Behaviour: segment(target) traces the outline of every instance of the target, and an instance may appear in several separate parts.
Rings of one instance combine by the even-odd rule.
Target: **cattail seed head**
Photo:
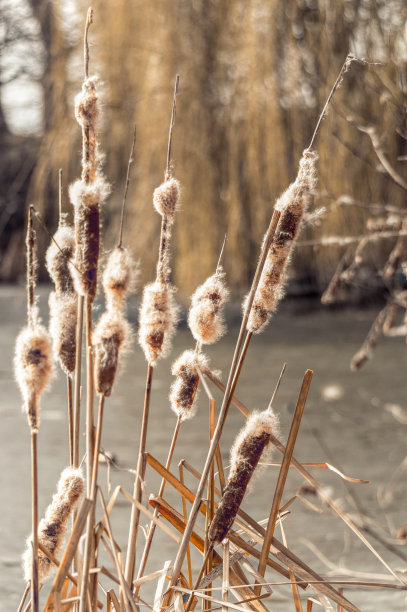
[[[208,361],[205,355],[201,353],[196,353],[192,350],[188,350],[183,352],[179,358],[174,363],[172,367],[172,374],[177,377],[171,388],[170,397],[171,408],[182,421],[194,417],[194,403],[197,393],[199,378],[199,374],[197,368],[201,369],[208,368]]]
[[[272,242],[269,249],[249,317],[247,328],[251,333],[260,333],[266,325],[284,294],[286,278],[286,270],[293,247],[300,230],[302,220],[312,197],[316,184],[316,170],[317,154],[312,151],[306,150],[301,158],[297,178],[282,195],[275,204],[275,209],[281,213]]]
[[[70,186],[70,196],[74,209],[75,239],[76,243],[75,256],[75,267],[72,266],[72,272],[75,284],[75,288],[78,293],[93,300],[96,293],[99,250],[100,212],[100,207],[109,192],[109,186],[100,175],[90,184],[80,179]]]
[[[69,261],[73,259],[75,248],[75,234],[73,228],[67,225],[60,224],[48,249],[46,255],[46,261],[47,269],[58,293],[68,292],[73,293],[74,291],[71,269]]]
[[[154,206],[157,212],[162,216],[167,216],[168,220],[170,223],[174,220],[175,214],[177,210],[180,197],[180,184],[176,179],[170,178],[154,190],[153,200]]]
[[[77,297],[76,293],[64,292],[65,293],[51,292],[49,299],[50,319],[49,330],[52,341],[54,358],[59,361],[62,369],[68,374],[72,373],[75,368],[76,340],[77,306]]]
[[[38,323],[24,328],[17,337],[16,343],[14,363],[15,373],[16,380],[20,388],[24,400],[23,408],[27,415],[30,427],[34,432],[38,431],[39,423],[39,401],[41,393],[46,389],[50,380],[53,371],[51,353],[51,346],[48,334],[45,328]]]
[[[108,258],[103,275],[103,287],[106,299],[109,305],[118,307],[120,308],[127,294],[134,289],[134,279],[137,273],[137,269],[127,249],[120,247],[116,247],[112,252]]]
[[[93,335],[93,340],[95,347],[95,385],[97,392],[106,396],[110,396],[115,378],[119,362],[119,357],[129,338],[130,334],[130,327],[120,311],[113,311],[107,310],[100,318]]]
[[[262,412],[254,412],[247,421],[245,426],[238,435],[231,449],[231,467],[228,482],[213,520],[210,526],[208,537],[211,544],[216,545],[223,541],[232,525],[244,496],[245,492],[256,467],[265,450],[271,452],[270,441],[271,434],[276,435],[278,428],[278,419],[269,409]]]
[[[218,271],[210,277],[196,290],[191,299],[191,306],[188,317],[188,323],[194,339],[204,344],[212,344],[222,337],[226,330],[223,315],[223,307],[229,296],[229,292],[224,282],[224,272]]]
[[[90,125],[94,126],[98,118],[98,98],[96,89],[98,80],[96,76],[93,76],[86,79],[83,83],[81,92],[78,93],[75,98],[75,116],[79,124],[83,127],[87,127]]]
[[[166,356],[171,348],[171,340],[176,328],[178,311],[174,298],[174,288],[167,283],[162,283],[159,280],[145,286],[140,310],[139,321],[139,342],[144,352],[147,361],[151,366],[155,366],[158,359]]]
[[[61,474],[56,493],[53,497],[51,503],[46,510],[45,516],[40,522],[38,528],[38,540],[49,552],[55,556],[59,555],[63,545],[69,517],[84,491],[84,480],[80,469],[70,468],[66,468]],[[43,552],[39,550],[38,555],[38,572],[40,584],[46,579],[50,575],[52,568],[51,562]],[[31,577],[32,561],[32,536],[30,536],[27,541],[26,549],[23,558],[23,563],[25,580],[29,581]]]

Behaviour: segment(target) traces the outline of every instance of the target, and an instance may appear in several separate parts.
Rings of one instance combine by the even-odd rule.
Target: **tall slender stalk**
[[[37,450],[37,431],[31,429],[31,475],[32,497],[32,544],[33,548],[32,555],[32,566],[31,589],[31,608],[32,612],[39,612],[39,598],[38,567],[38,473]]]

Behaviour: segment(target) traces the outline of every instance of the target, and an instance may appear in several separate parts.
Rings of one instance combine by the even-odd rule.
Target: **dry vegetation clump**
[[[128,470],[135,476],[132,495],[119,485],[106,503],[98,472],[105,398],[111,395],[120,363],[131,332],[125,313],[127,295],[134,287],[136,268],[128,251],[122,244],[124,207],[134,149],[135,133],[128,168],[119,241],[107,259],[102,280],[106,308],[93,331],[93,303],[98,287],[100,236],[100,206],[109,191],[101,174],[96,129],[99,107],[97,79],[88,75],[88,31],[93,15],[89,10],[85,32],[85,81],[75,103],[75,114],[82,128],[82,176],[69,189],[74,209],[75,234],[61,222],[47,255],[47,265],[56,287],[50,300],[52,333],[56,352],[68,377],[70,467],[62,472],[57,491],[42,521],[38,524],[37,430],[39,397],[49,381],[52,365],[47,331],[40,325],[34,297],[36,267],[31,208],[27,236],[27,272],[28,324],[16,341],[16,377],[21,388],[31,429],[32,453],[32,533],[24,558],[24,576],[31,589],[31,611],[39,612],[39,587],[58,558],[59,568],[44,609],[89,612],[101,606],[134,612],[143,604],[161,612],[173,610],[188,612],[196,597],[206,598],[205,608],[227,607],[230,592],[239,597],[240,604],[258,612],[267,610],[263,600],[275,596],[268,583],[270,579],[291,587],[296,610],[301,610],[299,588],[303,589],[309,611],[314,603],[306,588],[311,587],[322,605],[355,612],[359,609],[342,594],[346,584],[317,573],[276,536],[274,528],[282,520],[282,497],[290,466],[301,472],[322,499],[377,558],[404,590],[405,584],[367,540],[351,516],[347,516],[292,454],[311,382],[312,370],[305,373],[285,447],[278,438],[278,418],[274,407],[279,381],[266,411],[252,413],[235,395],[250,341],[269,321],[283,295],[287,267],[315,187],[317,155],[311,147],[329,102],[351,60],[347,59],[322,113],[309,148],[304,151],[296,179],[277,201],[266,233],[244,312],[226,384],[211,370],[201,345],[216,343],[226,331],[223,309],[229,295],[221,265],[193,294],[188,319],[196,349],[186,350],[173,362],[172,373],[176,378],[171,388],[169,402],[177,417],[165,465],[157,460],[148,439],[149,411],[155,409],[153,373],[160,360],[170,352],[178,315],[171,278],[171,241],[176,213],[179,208],[180,186],[171,173],[171,146],[179,78],[175,82],[164,183],[154,191],[153,204],[162,220],[155,280],[144,287],[140,310],[138,337],[147,362],[145,398],[136,398],[135,409],[143,404],[138,443],[137,467]],[[171,464],[182,422],[194,416],[199,386],[203,388],[209,404],[209,440],[202,473],[183,459],[176,474]],[[243,509],[247,488],[259,464],[273,448],[283,454],[278,477],[270,486],[273,496],[267,528]],[[247,419],[231,450],[231,467],[227,482],[222,459],[222,433],[233,404]],[[172,562],[145,576],[144,571],[158,526],[160,537],[175,540]],[[113,535],[111,518],[120,494],[130,505],[127,552]],[[154,469],[162,479],[158,494],[150,496],[149,504],[155,511],[146,510],[147,469]],[[64,549],[63,536],[69,529],[69,518],[86,487],[86,497],[78,512],[68,545]],[[81,379],[83,306],[86,306],[86,386]],[[86,482],[79,467],[83,420],[86,424]],[[190,552],[192,546],[205,557],[198,577],[194,580]],[[179,492],[182,513],[165,498],[166,486],[173,486]],[[145,602],[144,585],[157,580],[154,605]],[[140,537],[140,512],[152,519],[145,541]],[[184,483],[184,467],[200,480],[193,490]],[[222,572],[222,601],[210,593]],[[213,382],[222,393],[219,411],[210,387]],[[106,548],[113,566],[105,569],[100,551]],[[100,397],[96,424],[93,409],[95,390]],[[86,420],[81,413],[81,386],[86,404]],[[72,395],[72,372],[75,384],[74,403]],[[266,566],[274,575],[264,577]],[[50,551],[49,558],[37,544]],[[130,444],[137,443],[129,431]],[[329,464],[311,464],[326,469]],[[292,506],[289,512],[298,512],[298,506]],[[247,567],[256,581],[246,575]],[[328,467],[344,478],[337,468]],[[192,505],[188,514],[186,502]]]

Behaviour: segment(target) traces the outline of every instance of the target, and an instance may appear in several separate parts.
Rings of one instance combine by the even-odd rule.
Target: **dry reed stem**
[[[116,571],[120,581],[122,595],[123,595],[126,612],[137,612],[137,610],[130,587],[124,578],[120,563],[118,557],[112,532],[110,521],[102,491],[99,486],[98,488],[100,497],[106,523],[108,533],[111,545],[112,552],[114,559]]]
[[[228,602],[229,580],[229,573],[230,551],[229,541],[226,537],[222,544],[223,560],[222,588],[222,602]],[[222,606],[222,612],[227,612],[227,606]]]
[[[67,394],[68,416],[69,442],[69,454],[70,466],[73,467],[74,445],[74,421],[73,402],[73,398],[72,379],[68,373],[67,376]]]
[[[307,370],[304,375],[302,384],[297,401],[287,442],[286,449],[276,485],[265,536],[258,568],[258,573],[263,577],[266,567],[266,560],[268,556],[271,543],[283,493],[294,448],[307,398],[313,374],[313,370]],[[261,588],[255,591],[260,596]]]
[[[140,436],[137,470],[135,478],[133,496],[140,503],[142,496],[142,483],[144,479],[145,471],[144,453],[145,451],[148,423],[149,409],[150,405],[153,370],[152,366],[148,363],[142,422]],[[125,577],[128,584],[132,584],[135,570],[136,548],[137,536],[140,512],[138,507],[133,504],[131,513],[126,563]]]
[[[21,599],[17,612],[22,612],[23,607],[31,587],[30,581],[28,581],[25,590]]]
[[[32,612],[39,612],[39,608],[38,557],[38,468],[37,445],[37,430],[31,430],[31,477],[32,499],[32,555],[31,578],[31,608]]]
[[[385,304],[387,305],[379,312],[374,321],[361,347],[353,357],[351,361],[350,367],[353,372],[359,369],[371,358],[372,352],[382,332],[384,322],[385,322],[389,309],[389,304]]]
[[[168,503],[158,499],[150,499],[149,503],[154,507],[158,507],[161,515],[167,520],[182,534],[185,530],[186,523]],[[253,597],[253,591],[245,585],[246,580],[244,574],[236,562],[230,569],[230,581],[232,586],[236,585],[236,589],[240,592],[243,597]],[[204,542],[202,538],[193,531],[190,541],[201,553],[204,553]],[[254,600],[252,604],[255,609],[259,612],[267,612],[262,604]],[[222,564],[222,559],[214,550],[214,564],[216,568]]]
[[[79,463],[80,422],[80,411],[81,389],[82,359],[82,348],[83,326],[84,296],[78,294],[77,313],[76,348],[75,365],[74,407],[74,446],[73,463],[74,467],[78,467]]]
[[[303,612],[299,592],[298,587],[296,583],[295,576],[292,570],[289,568],[290,579],[293,597],[296,612]],[[279,521],[282,537],[283,543],[286,548],[288,545],[282,520]],[[344,594],[339,590],[340,594]]]
[[[62,558],[50,592],[58,592],[60,591],[74,556],[82,533],[85,525],[86,519],[92,505],[92,499],[84,498],[75,520],[73,528]]]
[[[144,575],[145,566],[146,566],[155,531],[155,524],[151,522],[149,529],[147,538],[137,575],[137,581]],[[172,459],[182,420],[181,417],[178,417],[175,427],[169,450],[166,463],[166,469],[169,470],[171,466]],[[166,480],[163,478],[160,485],[158,496],[162,498],[165,488]],[[137,597],[139,590],[140,587],[137,587],[135,593]],[[156,519],[157,513],[155,510],[153,515]]]
[[[191,588],[192,586],[192,569],[191,558],[190,547],[188,546],[186,555],[187,557],[188,579],[188,583]],[[188,518],[185,497],[181,494],[182,507],[183,517],[186,524]],[[178,465],[179,471],[179,479],[182,485],[185,485],[184,479],[183,466],[183,461],[180,461]]]
[[[135,124],[133,134],[133,138],[131,150],[128,163],[124,194],[123,196],[120,221],[119,238],[117,245],[118,249],[122,247],[123,228],[124,220],[124,215],[126,199],[130,180],[131,167],[134,161],[134,154],[136,139],[136,126]]]

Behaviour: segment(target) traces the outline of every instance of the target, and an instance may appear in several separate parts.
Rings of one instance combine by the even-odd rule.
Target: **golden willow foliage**
[[[175,235],[177,247],[173,281],[187,294],[216,268],[215,258],[227,230],[228,236],[224,265],[232,289],[246,289],[274,201],[296,175],[298,160],[309,141],[327,92],[348,52],[384,63],[380,66],[354,65],[345,78],[319,134],[316,148],[319,155],[320,190],[334,199],[346,193],[361,202],[384,201],[403,206],[404,192],[384,173],[379,171],[370,139],[345,119],[350,115],[360,124],[373,124],[383,137],[386,153],[402,174],[404,169],[397,157],[407,153],[401,85],[407,71],[401,60],[396,65],[407,7],[401,0],[392,0],[380,15],[374,0],[318,1],[289,0],[285,2],[182,0],[176,2],[137,0],[114,0],[99,4],[90,41],[97,50],[98,66],[90,66],[90,73],[99,72],[104,75],[105,93],[100,142],[106,152],[105,170],[120,194],[129,143],[130,126],[137,122],[137,140],[134,174],[130,187],[125,239],[143,254],[142,283],[153,276],[159,220],[151,209],[151,193],[162,183],[168,127],[168,105],[176,72],[180,74],[176,129],[173,142],[173,158],[183,193]],[[62,95],[53,98],[53,116],[32,181],[32,200],[44,203],[50,226],[56,217],[57,168],[62,165],[68,182],[77,174],[78,133],[65,131],[67,117],[66,104],[71,107],[71,85],[68,78]],[[339,258],[338,248],[306,248],[298,251],[293,268],[301,279],[311,277],[325,287]],[[364,214],[359,208],[339,206],[326,215],[316,235],[363,232]],[[106,225],[113,225],[104,246],[109,249],[119,223],[120,197],[114,194],[104,212]],[[68,74],[68,63],[55,81],[61,87],[61,74]],[[332,200],[325,197],[317,205],[332,206]],[[79,66],[81,40],[75,56]],[[77,88],[81,79],[80,71],[75,74]],[[308,228],[303,238],[312,236]]]

